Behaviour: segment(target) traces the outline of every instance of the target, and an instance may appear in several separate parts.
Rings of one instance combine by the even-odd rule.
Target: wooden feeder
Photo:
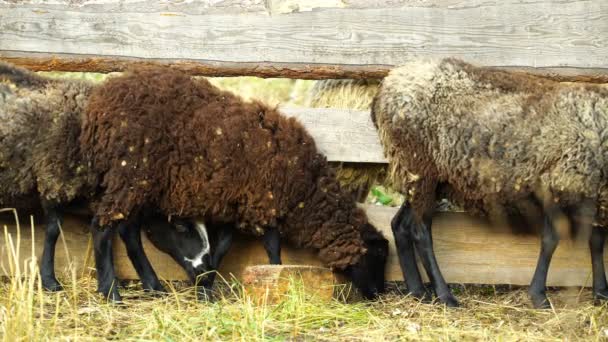
[[[244,271],[242,277],[245,293],[254,299],[255,302],[260,303],[277,304],[289,293],[290,285],[294,285],[301,286],[305,296],[315,297],[323,301],[330,301],[333,297],[335,279],[333,273],[327,268],[315,266],[301,265],[258,265],[247,267]]]

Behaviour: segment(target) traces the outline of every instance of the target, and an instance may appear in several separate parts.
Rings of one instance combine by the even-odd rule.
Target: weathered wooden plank
[[[64,9],[76,11],[93,12],[103,10],[111,12],[171,12],[201,14],[267,14],[271,15],[315,11],[326,9],[366,9],[424,7],[458,9],[475,8],[483,6],[492,6],[510,2],[530,4],[544,3],[548,0],[511,0],[504,2],[498,2],[494,0],[470,0],[466,1],[458,0],[199,0],[177,1],[125,0],[47,0],[43,1],[35,0],[0,0],[0,4],[10,6],[33,8],[51,9],[61,5]],[[570,2],[572,0],[553,0],[554,5]]]
[[[103,57],[91,55],[82,55],[31,53],[0,51],[0,59],[35,71],[98,72],[102,73],[119,72],[132,68],[156,64],[169,65],[173,68],[185,71],[193,75],[202,75],[212,77],[223,77],[252,76],[266,78],[321,79],[344,78],[362,79],[381,78],[387,75],[391,67],[379,65],[347,65],[325,64],[278,63],[270,62],[225,62],[194,60],[181,60],[120,57]],[[594,70],[587,72],[588,76],[603,78],[602,70]],[[548,69],[540,71],[545,74],[552,73],[561,76],[563,71],[553,72]],[[578,76],[583,70],[574,68],[573,72]]]
[[[262,64],[268,71],[271,64],[280,63],[281,67],[273,76],[280,76],[283,71],[290,77],[301,68],[310,70],[321,64],[320,78],[327,77],[332,65],[375,65],[381,68],[401,64],[413,56],[458,57],[483,65],[509,67],[549,68],[550,73],[576,68],[599,78],[608,69],[608,3],[603,0],[528,0],[449,2],[434,1],[421,6],[419,1],[373,1],[371,6],[360,1],[340,2],[329,1],[326,5],[308,5],[302,1],[252,1],[250,7],[243,1],[158,2],[150,0],[55,1],[49,2],[28,1],[15,5],[13,1],[0,1],[0,56],[7,58],[12,53],[20,53],[22,58],[31,57],[28,63],[45,65],[44,61],[35,62],[37,53],[61,54],[65,56],[96,55],[105,58],[137,58],[172,61],[200,62],[208,66],[215,64],[214,75],[222,74],[219,70],[225,67],[233,74],[235,69],[246,74],[256,74],[255,64]],[[85,63],[93,69],[103,64],[90,59]],[[192,68],[203,74],[213,67]],[[309,77],[317,77],[314,72],[308,72]],[[348,77],[336,72],[335,77]],[[237,63],[246,63],[240,70]],[[64,68],[69,69],[71,64],[66,62]]]
[[[52,54],[42,53],[29,53],[6,51],[0,51],[0,59],[34,71],[93,72],[105,73],[116,72],[121,72],[132,68],[157,64],[164,65],[196,75],[214,77],[227,77],[250,76],[265,78],[284,78],[317,80],[322,79],[379,79],[385,77],[393,67],[388,65],[307,64],[295,63],[253,62],[224,62],[193,60],[181,60],[120,57],[103,57],[91,55]],[[533,74],[561,82],[575,82],[608,83],[608,75],[605,68],[541,67],[497,67],[495,68]]]
[[[325,154],[330,161],[386,163],[377,132],[372,123],[369,112],[364,111],[314,108],[285,108],[280,109],[285,115],[295,117],[302,122],[314,139],[319,150]]]
[[[472,218],[463,213],[440,213],[434,220],[433,228],[435,249],[439,263],[448,282],[457,283],[508,284],[525,285],[529,283],[533,273],[540,244],[538,238],[527,236],[515,236],[495,227],[491,230],[484,222]],[[586,243],[576,244],[564,240],[558,247],[553,259],[549,274],[548,284],[552,286],[589,286],[590,260]],[[82,273],[85,260],[92,262],[91,256],[86,256],[88,238],[85,221],[69,216],[64,223],[65,237],[70,257],[67,257],[61,244],[57,250],[57,260],[60,270],[64,270],[69,261],[74,265],[78,275]],[[267,256],[260,241],[240,236],[237,240],[225,259],[221,269],[223,276],[229,278],[231,273],[239,278],[247,265],[267,264]],[[390,253],[386,272],[388,280],[403,280],[396,255],[389,221],[396,212],[395,208],[368,206],[366,208],[371,221],[381,230],[390,241]],[[177,280],[186,279],[184,272],[167,256],[156,250],[144,236],[145,249],[160,277],[164,279]],[[297,264],[320,265],[313,252],[306,250],[298,250],[284,246],[282,259],[285,264]],[[115,256],[119,277],[127,279],[137,279],[136,274],[126,256],[126,252],[122,243],[116,242]],[[21,238],[21,259],[25,260],[31,253],[31,238],[29,230],[22,227]],[[7,275],[6,243],[3,234],[0,238],[0,274]],[[35,246],[37,254],[41,256],[43,232],[39,228],[36,232]],[[0,225],[11,224],[9,231],[15,239],[15,229],[9,216],[3,215]],[[22,226],[30,226],[26,222]]]

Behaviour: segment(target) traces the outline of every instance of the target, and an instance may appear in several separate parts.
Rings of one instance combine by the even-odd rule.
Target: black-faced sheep
[[[0,207],[15,207],[19,209],[33,209],[41,206],[45,213],[47,222],[45,240],[40,269],[42,285],[46,289],[54,291],[62,289],[55,276],[54,263],[55,246],[60,232],[59,227],[65,210],[73,203],[90,200],[97,187],[97,175],[91,171],[81,157],[78,139],[80,135],[83,112],[93,85],[87,82],[48,79],[6,63],[0,63],[0,157]],[[130,222],[124,222],[118,230],[127,247],[128,254],[146,290],[162,291],[163,288],[145,254],[140,240],[138,216],[134,215]],[[161,240],[171,233],[172,226],[165,220],[155,224],[162,226],[167,232],[158,231],[151,232],[153,240]],[[187,240],[201,246],[200,237],[194,239],[186,234],[178,234],[174,240]]]
[[[372,119],[378,129],[390,167],[389,171],[394,183],[407,197],[407,201],[393,221],[393,230],[405,278],[411,291],[420,296],[425,295],[413,257],[413,246],[417,248],[438,298],[449,305],[457,305],[439,270],[434,256],[430,231],[435,199],[438,194],[448,194],[450,199],[479,214],[497,217],[523,202],[535,204],[544,219],[540,257],[529,291],[534,307],[548,307],[545,286],[548,267],[559,238],[554,227],[554,219],[560,211],[569,218],[573,230],[580,230],[591,225],[606,226],[606,163],[608,156],[608,90],[597,85],[579,84],[563,84],[529,75],[474,66],[455,59],[447,59],[439,61],[416,60],[394,70],[385,78],[372,106]],[[602,260],[604,232],[594,227],[590,244],[593,259],[594,295],[598,298],[608,298],[608,293]]]
[[[277,230],[295,246],[316,249],[325,264],[348,275],[366,297],[373,297],[384,288],[384,267],[388,251],[387,240],[369,223],[365,214],[350,196],[342,191],[324,156],[318,153],[313,140],[299,122],[282,116],[278,111],[256,102],[246,102],[234,95],[220,90],[203,80],[195,80],[181,72],[164,67],[138,70],[110,80],[93,92],[89,103],[81,137],[81,148],[89,153],[94,171],[105,174],[101,184],[105,191],[96,207],[100,227],[95,234],[104,237],[114,224],[127,218],[143,204],[160,208],[164,215],[191,217],[203,216],[208,222],[240,222],[240,227],[256,235],[268,230]],[[112,261],[110,251],[97,251],[98,264],[108,268]],[[114,275],[109,272],[99,278],[100,288],[110,291],[109,282]]]

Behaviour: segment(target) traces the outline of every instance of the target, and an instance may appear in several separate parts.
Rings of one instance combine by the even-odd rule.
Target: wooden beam
[[[537,237],[525,236],[515,236],[497,227],[489,227],[486,223],[470,217],[464,213],[441,213],[434,218],[433,227],[435,251],[440,265],[448,283],[504,284],[527,285],[531,280],[539,250],[540,243]],[[554,256],[549,273],[548,282],[549,286],[590,286],[590,259],[586,242],[578,244],[565,240],[560,243]],[[92,255],[86,256],[89,236],[86,229],[87,221],[70,216],[64,222],[64,232],[69,258],[60,242],[57,251],[57,268],[64,271],[69,264],[73,265],[77,275],[82,274],[84,267],[92,267]],[[267,264],[267,257],[260,240],[239,236],[222,264],[221,271],[224,277],[229,278],[233,275],[240,278],[245,267],[250,265]],[[390,252],[386,272],[388,280],[403,280],[396,254],[389,221],[396,212],[395,208],[372,206],[366,206],[369,218],[384,234],[390,241]],[[169,280],[186,280],[185,274],[171,258],[157,250],[144,236],[144,246],[151,261],[160,277]],[[319,266],[320,262],[312,251],[292,248],[284,246],[282,258],[285,264],[294,264]],[[129,262],[123,244],[117,241],[115,251],[115,259],[119,276],[125,279],[137,279],[136,273]],[[32,241],[28,222],[22,222],[20,258],[22,264],[31,253]],[[3,235],[0,238],[0,274],[7,275],[7,245]],[[36,231],[35,245],[36,254],[41,257],[43,232],[39,227]],[[10,217],[3,214],[0,226],[9,225],[9,232],[15,241],[15,227]]]
[[[295,117],[303,124],[314,139],[319,150],[325,154],[330,161],[379,163],[386,163],[377,132],[371,121],[370,112],[344,109],[318,108],[296,108],[282,107],[281,112],[288,116]]]
[[[265,78],[322,79],[344,78],[361,79],[384,78],[388,73],[392,66],[374,65],[348,65],[326,64],[283,63],[263,62],[223,62],[199,60],[191,60],[151,59],[124,57],[106,57],[91,55],[50,54],[44,53],[25,53],[5,51],[0,51],[0,59],[13,64],[27,68],[33,71],[95,72],[105,73],[114,72],[121,72],[132,68],[156,64],[167,65],[173,68],[185,71],[193,75],[213,77],[227,77],[250,76]],[[590,76],[597,75],[601,77],[601,72],[595,71]]]
[[[378,77],[386,73],[387,67],[401,64],[413,56],[458,57],[481,65],[515,68],[526,68],[555,77],[581,74],[588,80],[606,82],[608,46],[608,4],[603,0],[547,0],[525,1],[516,0],[432,1],[427,2],[376,0],[370,2],[362,1],[247,0],[162,2],[150,0],[83,0],[79,1],[59,0],[49,2],[0,0],[0,58],[39,69],[91,71],[119,71],[131,65],[148,61],[162,61],[204,75],[249,75],[309,78],[346,77]]]
[[[85,72],[97,72],[101,73],[120,72],[133,68],[152,65],[165,65],[194,75],[212,77],[228,77],[251,76],[265,78],[284,78],[318,80],[325,79],[379,79],[385,77],[394,66],[388,65],[354,65],[332,64],[277,63],[269,62],[223,62],[196,60],[149,59],[124,57],[102,57],[94,55],[80,55],[12,52],[8,51],[0,51],[0,59],[7,62],[36,71]],[[607,69],[601,68],[574,68],[570,67],[548,68],[520,67],[496,67],[500,69],[523,72],[533,74],[560,82],[575,82],[608,83]]]

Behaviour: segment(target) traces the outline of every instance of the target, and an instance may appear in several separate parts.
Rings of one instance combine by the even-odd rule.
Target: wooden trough
[[[0,0],[0,59],[41,71],[77,71],[100,72],[122,71],[131,66],[152,63],[163,63],[199,75],[281,77],[313,79],[383,77],[391,67],[405,62],[413,56],[458,57],[478,64],[536,73],[558,80],[608,82],[608,7],[605,0],[503,0],[439,0],[417,1],[373,0],[312,1],[302,0],[197,0],[193,1],[113,0],[57,0],[49,2]],[[463,213],[442,213],[434,220],[433,233],[436,254],[447,281],[456,283],[527,284],[531,278],[539,250],[539,239],[532,237],[520,237],[502,233]],[[305,108],[284,110],[289,115],[297,116],[306,126],[330,161],[385,163],[378,139],[367,112]],[[587,246],[565,241],[558,246],[549,272],[548,285],[572,286],[589,285],[590,263]],[[80,271],[92,266],[92,257],[87,257],[88,237],[85,220],[68,216],[63,227],[67,248],[57,247],[57,263],[59,271],[70,264]],[[261,242],[242,237],[237,239],[221,268],[222,275],[240,277],[246,266],[268,263]],[[392,243],[386,272],[388,280],[402,280],[389,224],[396,208],[366,206],[369,217]],[[169,280],[187,279],[184,272],[167,256],[157,251],[144,237],[145,248],[160,277]],[[320,265],[312,252],[284,247],[282,258],[285,264]],[[21,259],[30,255],[33,242],[39,257],[42,249],[43,230],[38,229],[33,239],[28,227],[21,232]],[[118,274],[121,278],[134,279],[136,275],[120,242],[115,250]],[[7,274],[7,249],[4,234],[0,234],[0,273]],[[3,222],[14,239],[16,229],[9,215],[2,215]]]
[[[448,282],[455,283],[506,284],[527,285],[531,279],[539,252],[540,240],[534,237],[514,236],[508,233],[497,233],[496,229],[489,229],[484,222],[472,218],[464,213],[441,213],[434,220],[433,231],[435,249],[439,263]],[[563,241],[558,247],[553,258],[548,279],[548,286],[590,286],[590,258],[587,245]],[[57,250],[56,261],[59,271],[71,264],[80,275],[85,267],[93,267],[92,255],[87,255],[89,237],[86,220],[75,216],[70,216],[65,220],[63,228],[67,249],[59,242]],[[261,241],[239,235],[219,270],[226,279],[234,276],[240,279],[246,267],[252,265],[268,264],[268,260]],[[386,273],[388,280],[403,280],[396,254],[389,221],[396,212],[396,208],[373,206],[364,206],[371,220],[390,241],[390,252]],[[144,247],[161,280],[187,280],[186,274],[170,257],[159,251],[143,235]],[[283,264],[321,266],[320,262],[311,251],[296,249],[285,246],[282,250]],[[118,276],[123,279],[137,279],[137,275],[129,261],[122,241],[117,238],[115,245],[115,258]],[[22,262],[31,256],[32,242],[28,219],[23,218],[21,236],[21,252]],[[5,274],[8,269],[6,240],[0,235],[0,274]],[[41,255],[43,243],[43,228],[39,223],[34,244],[39,259]],[[9,232],[15,241],[16,229],[9,215],[3,215],[1,225],[9,225]]]
[[[303,293],[308,298],[302,298],[305,300],[312,298],[326,302],[331,300],[333,296],[336,279],[332,273],[328,268],[315,266],[289,265],[257,265],[245,267],[242,277],[242,281],[245,292],[248,295],[258,304],[269,303],[278,303],[286,296],[290,295],[290,290],[298,288],[298,294]]]

